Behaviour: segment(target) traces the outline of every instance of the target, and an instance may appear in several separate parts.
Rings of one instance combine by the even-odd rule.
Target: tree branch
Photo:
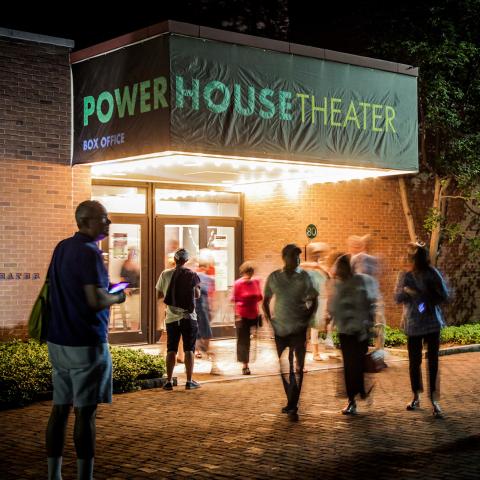
[[[402,205],[407,224],[410,240],[413,243],[417,241],[417,239],[413,217],[408,203],[408,197],[405,183],[405,179],[402,177],[398,177],[399,183]]]

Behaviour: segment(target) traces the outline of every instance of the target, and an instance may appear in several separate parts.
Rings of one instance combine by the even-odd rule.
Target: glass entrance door
[[[147,220],[132,216],[111,214],[110,234],[102,243],[102,248],[111,284],[125,281],[129,283],[126,293],[126,301],[121,304],[112,305],[110,312],[109,334],[112,343],[132,343],[143,342],[147,340],[147,314],[148,290],[147,225]]]
[[[206,233],[207,241],[205,250],[211,258],[214,271],[215,290],[212,296],[211,323],[212,328],[217,331],[219,336],[224,336],[228,335],[229,327],[234,324],[234,307],[231,301],[233,287],[235,279],[235,274],[239,265],[236,256],[236,251],[235,226],[223,225],[217,224],[222,222],[209,221],[206,227]]]
[[[234,336],[234,310],[230,299],[235,277],[240,261],[241,232],[240,223],[234,220],[219,219],[178,217],[168,218],[158,216],[156,220],[156,279],[165,268],[172,268],[174,264],[173,255],[176,249],[185,248],[190,252],[190,259],[186,266],[198,272],[204,288],[204,294],[208,296],[208,313],[214,336]],[[159,302],[157,313],[157,329],[163,330],[164,311],[163,302]]]

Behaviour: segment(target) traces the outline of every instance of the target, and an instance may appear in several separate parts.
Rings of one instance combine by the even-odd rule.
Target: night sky
[[[381,8],[382,3],[376,0],[359,0],[350,6],[349,2],[290,0],[266,0],[262,1],[236,0],[225,1],[199,0],[178,0],[169,5],[165,2],[141,4],[135,7],[131,3],[128,7],[108,6],[103,2],[75,4],[76,11],[66,12],[56,9],[54,14],[48,9],[37,7],[24,7],[22,11],[9,10],[0,20],[0,27],[13,29],[71,39],[75,41],[75,51],[95,44],[169,19],[236,31],[241,30],[242,24],[247,24],[248,33],[352,53],[365,54],[364,48],[367,42],[367,36],[373,33],[370,24],[375,24],[375,18]],[[273,18],[272,23],[279,23],[287,17],[279,11],[278,4],[283,4],[288,10],[288,30],[283,38],[270,27],[257,29],[256,23],[263,20],[267,22]]]

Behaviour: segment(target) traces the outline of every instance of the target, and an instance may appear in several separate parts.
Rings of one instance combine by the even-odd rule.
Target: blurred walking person
[[[348,238],[347,242],[351,259],[352,268],[354,273],[359,273],[369,275],[377,282],[377,287],[378,291],[375,318],[375,327],[376,337],[375,346],[378,352],[383,358],[384,354],[385,333],[386,321],[384,311],[384,301],[380,289],[378,279],[380,272],[380,263],[377,257],[367,253],[369,244],[372,236],[368,235],[361,236],[353,235]]]
[[[216,363],[216,357],[215,353],[211,348],[210,340],[213,338],[213,334],[210,323],[211,316],[210,299],[215,291],[215,280],[211,276],[206,274],[207,269],[207,265],[200,263],[197,270],[197,274],[200,280],[200,297],[196,299],[195,306],[195,311],[197,315],[198,327],[195,358],[202,358],[203,353],[211,362],[211,367],[210,374],[215,375],[222,374]]]
[[[439,382],[438,369],[440,337],[440,331],[445,325],[440,305],[448,300],[448,291],[444,280],[438,270],[430,266],[428,251],[419,244],[411,244],[407,256],[407,271],[400,274],[395,291],[395,302],[404,304],[404,313],[403,320],[405,333],[408,338],[409,367],[411,386],[413,393],[413,399],[407,406],[407,410],[416,410],[420,405],[420,394],[423,390],[421,370],[422,356],[422,349],[424,342],[428,347],[428,365],[430,398],[433,408],[433,416],[442,417],[442,411],[438,402],[439,398]]]
[[[242,374],[247,375],[251,374],[249,367],[250,358],[251,334],[252,328],[258,328],[261,320],[259,312],[258,304],[263,298],[259,279],[253,278],[254,272],[253,264],[249,262],[245,262],[240,266],[239,270],[241,277],[234,284],[232,299],[235,303],[236,317],[235,324],[237,336],[237,361],[243,363]]]
[[[140,330],[140,291],[141,269],[138,260],[138,250],[134,247],[129,247],[127,258],[121,267],[120,276],[122,282],[128,282],[128,288],[125,289],[126,301],[120,305],[120,309],[122,317],[123,325],[124,330]]]
[[[327,244],[319,242],[315,242],[307,245],[306,249],[307,255],[307,261],[303,262],[300,267],[309,272],[312,277],[313,282],[316,289],[319,293],[318,302],[318,307],[316,313],[312,317],[310,324],[310,342],[312,353],[312,357],[314,361],[322,361],[319,349],[319,332],[327,329],[327,314],[326,310],[327,290],[327,282],[329,279],[329,274],[324,266],[324,261],[328,253],[329,249]]]
[[[344,366],[344,376],[348,400],[348,404],[341,412],[346,415],[357,414],[356,395],[366,398],[369,392],[365,390],[364,369],[365,356],[368,350],[368,344],[374,320],[377,295],[376,283],[370,276],[362,274],[355,274],[352,269],[350,255],[341,255],[336,261],[333,271],[335,280],[332,294],[328,301],[328,310],[336,327],[340,342]]]
[[[281,411],[288,414],[290,420],[298,421],[298,403],[301,391],[306,350],[306,338],[308,326],[317,309],[319,292],[315,288],[311,276],[304,270],[299,268],[301,250],[296,244],[287,244],[282,251],[282,256],[284,267],[271,273],[267,279],[264,292],[263,310],[267,321],[271,322],[275,335],[275,341],[280,364],[282,380],[287,398],[287,404]],[[288,366],[282,361],[282,355],[288,348]],[[274,316],[271,315],[270,303],[275,296]],[[298,362],[295,368],[295,360]]]

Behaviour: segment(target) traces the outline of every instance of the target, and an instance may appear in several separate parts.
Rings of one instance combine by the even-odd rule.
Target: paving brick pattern
[[[376,385],[372,398],[359,404],[360,415],[352,418],[342,416],[339,412],[345,401],[337,395],[340,369],[311,372],[306,374],[299,423],[292,423],[280,412],[284,399],[280,378],[274,376],[205,384],[200,390],[188,391],[180,386],[171,393],[156,389],[115,396],[113,405],[100,407],[97,424],[96,479],[226,478],[249,479],[315,479],[476,479],[480,478],[480,421],[478,413],[480,353],[465,353],[441,358],[442,405],[446,413],[444,420],[434,419],[425,397],[420,411],[407,413],[404,405],[410,399],[407,362],[397,362],[375,377]],[[46,479],[46,463],[44,457],[44,431],[51,404],[45,401],[22,409],[0,412],[0,479]],[[64,480],[75,478],[75,463],[70,424],[64,464]]]

